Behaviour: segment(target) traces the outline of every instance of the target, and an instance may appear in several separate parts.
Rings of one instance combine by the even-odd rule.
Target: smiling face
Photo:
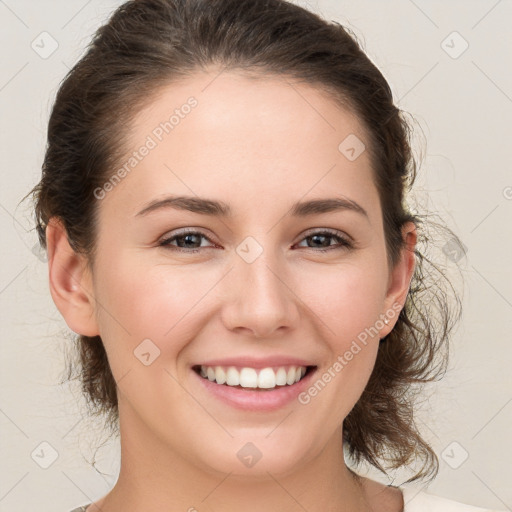
[[[313,87],[269,78],[254,80],[233,72],[199,74],[161,90],[152,102],[137,115],[130,134],[131,164],[98,194],[99,215],[97,253],[92,276],[81,281],[94,295],[90,313],[79,320],[66,319],[74,331],[101,335],[118,388],[122,439],[141,455],[151,453],[155,460],[175,455],[204,470],[255,476],[288,471],[316,458],[326,446],[341,457],[341,425],[365,388],[373,367],[380,341],[391,329],[396,317],[387,325],[378,320],[398,302],[404,302],[412,269],[403,265],[394,274],[388,270],[380,202],[372,176],[368,150],[356,157],[341,144],[343,140],[367,142],[363,128],[349,112],[340,110],[330,98]],[[230,366],[254,368],[245,372],[249,379],[266,366],[288,374],[292,365],[309,367],[303,381],[271,390],[237,389],[205,380],[197,371],[199,365],[225,368]],[[241,460],[261,452],[261,459],[252,468]],[[317,392],[308,392],[323,375],[325,385]],[[267,371],[271,387],[275,373]]]

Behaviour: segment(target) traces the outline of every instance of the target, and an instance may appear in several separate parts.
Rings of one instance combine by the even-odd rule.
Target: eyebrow
[[[162,199],[149,202],[136,216],[144,216],[157,210],[170,208],[189,211],[195,213],[206,215],[224,217],[232,217],[233,213],[229,205],[221,201],[190,196],[169,196]],[[316,199],[303,202],[297,202],[293,204],[290,210],[290,215],[297,217],[303,217],[330,212],[347,210],[356,212],[364,216],[369,220],[368,212],[360,205],[356,202],[347,198],[328,198],[324,199]]]

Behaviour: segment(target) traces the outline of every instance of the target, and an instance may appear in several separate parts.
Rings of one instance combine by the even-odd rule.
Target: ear
[[[384,304],[385,309],[382,318],[387,317],[389,320],[389,324],[385,325],[380,333],[380,338],[385,337],[393,328],[398,318],[399,312],[404,306],[410,286],[416,263],[416,257],[414,252],[417,241],[417,233],[415,224],[412,222],[407,222],[402,228],[402,237],[405,241],[406,245],[402,250],[401,258],[396,265],[391,271],[388,282],[388,287]]]
[[[53,300],[67,324],[75,333],[90,336],[95,336],[99,334],[98,326],[96,320],[91,276],[86,264],[85,256],[77,253],[72,249],[68,241],[66,230],[61,220],[53,216],[48,223],[46,230],[46,236],[48,256],[50,290]]]

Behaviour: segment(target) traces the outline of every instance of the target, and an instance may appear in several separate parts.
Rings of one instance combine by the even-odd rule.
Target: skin
[[[368,139],[358,120],[315,87],[278,78],[253,79],[236,72],[211,69],[161,89],[135,117],[128,144],[132,151],[141,146],[155,127],[192,95],[199,104],[118,184],[98,202],[99,218],[96,260],[92,269],[70,247],[61,224],[53,218],[47,229],[51,295],[70,328],[78,334],[101,335],[118,388],[122,455],[120,477],[111,492],[88,508],[88,512],[209,510],[214,511],[378,511],[397,512],[403,509],[402,492],[363,477],[358,485],[346,467],[342,450],[342,423],[362,393],[375,363],[380,340],[392,330],[398,315],[393,316],[329,384],[306,406],[295,400],[276,412],[246,412],[225,405],[205,392],[190,366],[207,359],[246,355],[263,357],[278,354],[305,358],[323,374],[357,337],[397,304],[403,307],[414,268],[415,225],[407,224],[402,231],[409,248],[394,269],[388,268],[379,198],[372,177],[368,150],[351,162],[337,148],[350,133]],[[147,203],[172,193],[222,200],[234,211],[234,218],[222,218],[168,208],[137,216]],[[350,198],[367,210],[368,218],[348,209],[295,219],[287,214],[295,201],[335,197]],[[192,237],[183,251],[157,245],[181,228],[200,230],[210,239]],[[235,250],[248,235],[255,238],[264,251],[249,265]],[[145,367],[134,355],[135,348],[148,337],[161,351],[151,364]],[[249,441],[258,447],[263,457],[251,468],[242,465],[236,453]],[[336,237],[316,240],[307,237],[324,229],[338,230],[354,239],[354,248],[339,246]],[[322,243],[331,248],[321,253]]]

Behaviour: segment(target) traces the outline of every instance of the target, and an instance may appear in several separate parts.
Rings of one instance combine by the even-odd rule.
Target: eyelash
[[[300,241],[302,241],[317,235],[322,235],[337,239],[339,243],[338,246],[329,247],[324,249],[320,248],[306,247],[306,249],[311,249],[317,252],[327,252],[332,250],[347,249],[352,249],[353,245],[349,239],[341,235],[340,232],[328,230],[320,230],[309,234]],[[213,244],[212,240],[201,232],[199,231],[194,231],[190,230],[179,233],[160,241],[158,246],[181,252],[190,253],[196,253],[200,251],[200,248],[190,249],[186,249],[170,245],[170,242],[191,235],[198,235],[204,238]]]

